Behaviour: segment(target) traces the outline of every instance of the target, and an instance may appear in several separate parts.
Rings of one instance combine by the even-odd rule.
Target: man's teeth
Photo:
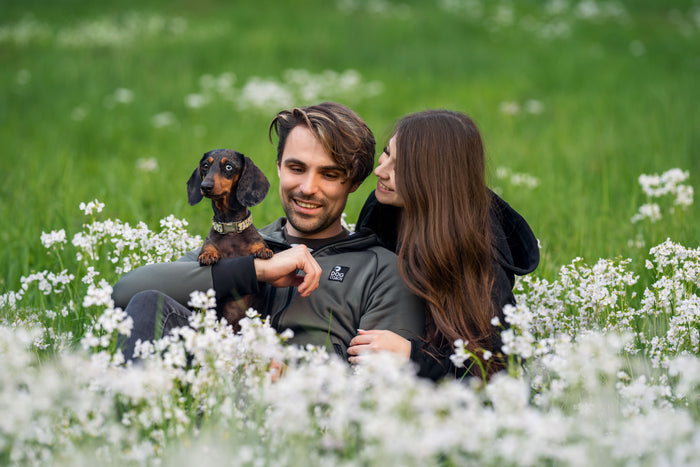
[[[297,200],[295,200],[296,204],[298,204],[300,207],[307,208],[311,209],[319,207],[319,205],[305,202]]]

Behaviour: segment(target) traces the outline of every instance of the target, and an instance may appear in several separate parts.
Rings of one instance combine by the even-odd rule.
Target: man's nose
[[[300,185],[300,190],[305,194],[310,195],[316,193],[318,189],[318,180],[316,175],[309,173],[304,179]]]

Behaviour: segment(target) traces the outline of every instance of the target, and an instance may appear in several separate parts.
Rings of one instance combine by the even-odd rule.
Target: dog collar
[[[221,234],[236,233],[240,233],[249,227],[253,225],[252,214],[253,213],[249,213],[247,217],[240,221],[235,221],[223,223],[212,221],[212,228],[217,232]]]

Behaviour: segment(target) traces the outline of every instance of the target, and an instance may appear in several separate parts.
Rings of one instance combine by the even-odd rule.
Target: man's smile
[[[304,210],[312,210],[320,208],[322,205],[318,203],[315,203],[311,201],[302,200],[297,198],[293,198],[293,203],[294,201],[295,205],[303,209]]]

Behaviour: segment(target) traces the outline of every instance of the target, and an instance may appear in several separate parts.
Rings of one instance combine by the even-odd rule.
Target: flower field
[[[700,454],[700,358],[700,250],[667,241],[652,248],[644,265],[633,265],[629,259],[602,259],[590,266],[578,258],[562,267],[555,281],[529,275],[517,283],[517,307],[506,307],[502,350],[509,360],[508,368],[489,381],[444,381],[436,385],[416,377],[411,366],[402,364],[388,354],[370,357],[354,368],[320,349],[284,345],[289,333],[275,331],[251,309],[237,334],[216,319],[213,291],[193,295],[190,306],[203,311],[173,335],[136,348],[142,362],[128,365],[116,345],[116,333],[129,334],[132,324],[127,314],[112,305],[111,288],[96,265],[111,264],[111,272],[122,273],[144,264],[171,259],[200,244],[201,238],[188,234],[186,223],[170,216],[156,233],[143,224],[134,228],[117,220],[91,221],[69,241],[65,230],[41,234],[41,241],[61,265],[68,250],[79,260],[79,271],[45,271],[22,278],[22,288],[0,295],[0,306],[15,316],[0,327],[2,365],[0,457],[12,464],[72,464],[82,462],[187,465],[202,456],[213,456],[220,464],[257,465],[399,464],[404,465],[494,465],[589,464],[692,465]],[[89,308],[98,319],[84,321],[79,331],[82,350],[71,350],[72,332],[60,334],[60,322],[79,320]],[[639,267],[649,270],[654,279],[638,296]],[[105,206],[97,200],[80,206],[88,217],[98,216]],[[46,303],[64,304],[60,311],[26,305],[44,296]],[[469,364],[459,342],[454,355]]]
[[[700,2],[639,0],[359,0],[271,2],[165,2],[158,0],[49,3],[38,0],[7,1],[0,22],[0,156],[4,177],[0,195],[0,465],[193,465],[479,465],[696,465],[700,452],[700,209],[694,199],[700,172]],[[499,323],[509,366],[486,383],[477,379],[434,383],[416,378],[412,367],[381,354],[352,367],[319,349],[287,346],[288,331],[277,330],[252,310],[237,334],[215,320],[211,291],[191,296],[191,306],[201,310],[186,329],[140,348],[141,364],[126,364],[116,344],[116,333],[129,333],[133,323],[111,302],[111,287],[121,275],[141,265],[172,260],[200,245],[212,218],[208,206],[188,207],[184,184],[202,153],[217,147],[235,148],[251,156],[271,179],[270,195],[252,211],[259,228],[282,214],[276,191],[274,149],[266,133],[271,116],[282,108],[329,99],[349,104],[369,123],[381,148],[393,121],[404,114],[428,108],[453,108],[473,116],[485,138],[491,187],[527,218],[541,244],[540,268],[516,283],[517,306],[505,310],[507,323]],[[348,201],[345,220],[353,222],[375,181],[371,177]],[[454,361],[471,364],[462,342],[456,342]]]

